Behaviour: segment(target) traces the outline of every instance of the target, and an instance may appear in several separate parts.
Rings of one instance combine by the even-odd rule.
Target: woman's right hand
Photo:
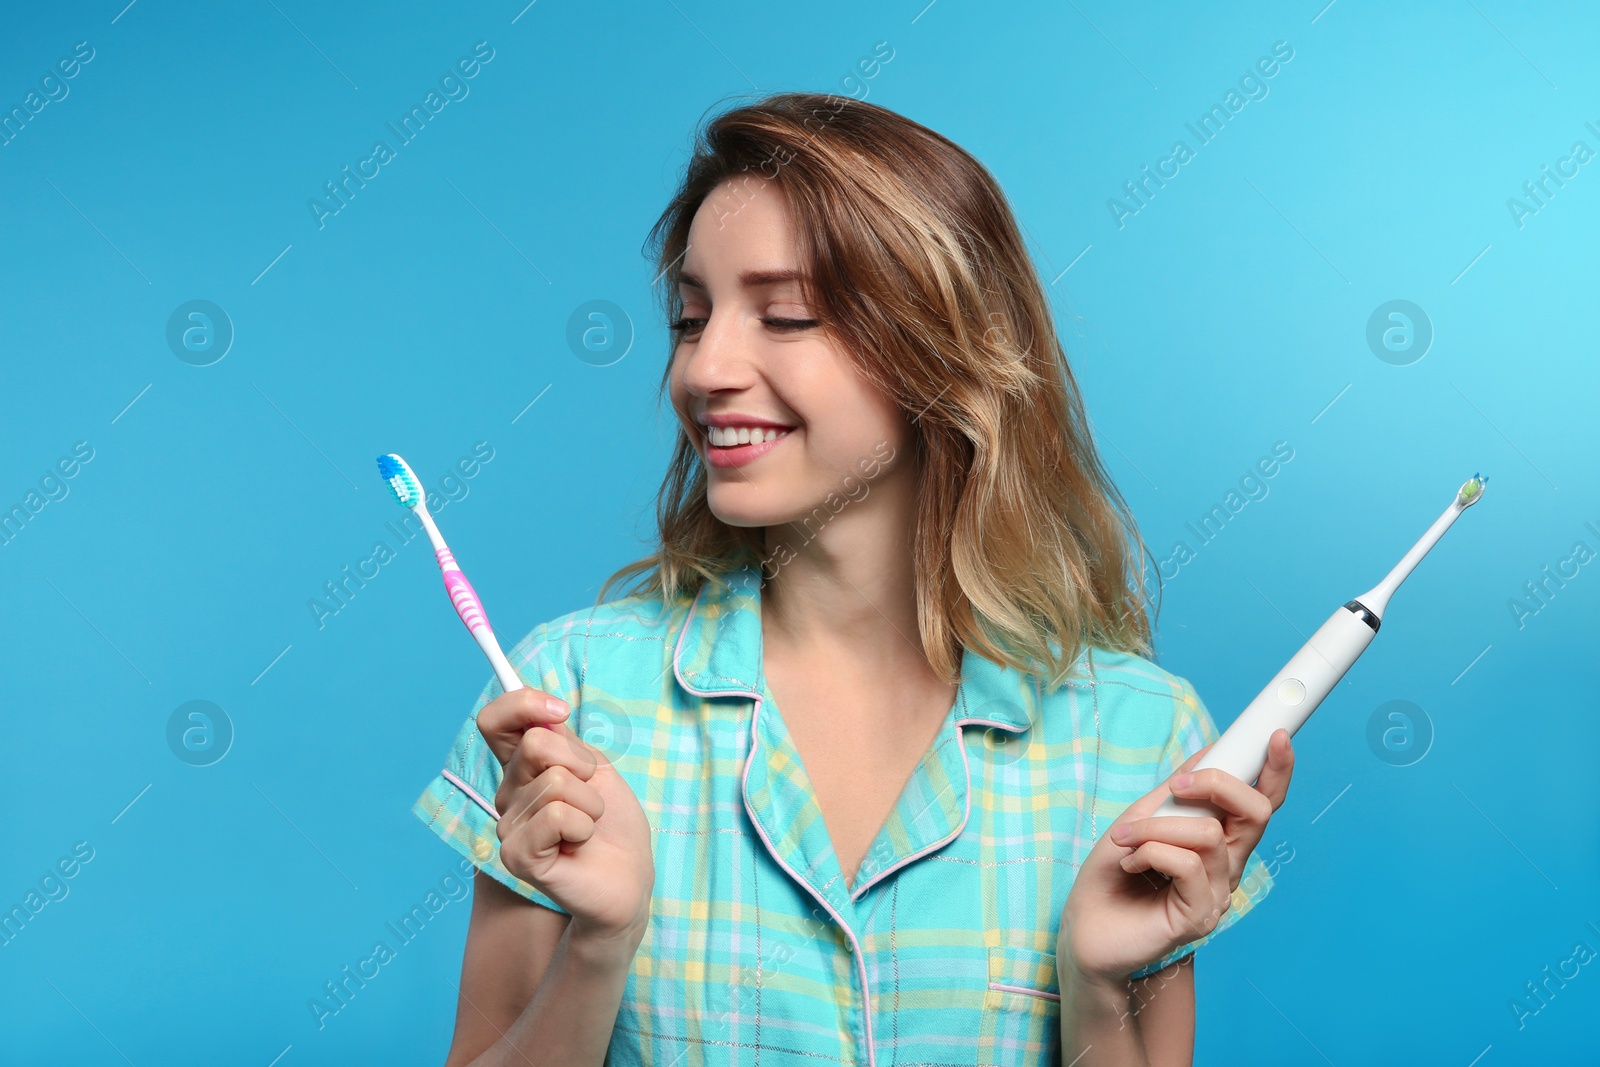
[[[501,816],[497,825],[501,862],[509,872],[546,894],[572,916],[572,928],[584,937],[618,941],[641,937],[648,918],[655,877],[650,827],[638,799],[604,753],[583,741],[565,723],[571,712],[565,702],[536,689],[526,688],[499,696],[478,712],[478,728],[503,766],[503,777],[494,802]]]

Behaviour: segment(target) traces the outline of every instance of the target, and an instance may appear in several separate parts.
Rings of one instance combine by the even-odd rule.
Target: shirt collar
[[[746,565],[724,575],[724,584],[707,580],[690,607],[677,638],[673,665],[680,686],[700,696],[734,695],[759,696],[762,655],[761,620],[761,577],[757,566]],[[1039,708],[1039,688],[1033,679],[1025,679],[1015,668],[995,663],[969,649],[963,649],[959,695],[953,712],[958,723],[993,724],[1012,731],[1028,730],[1033,724]]]
[[[675,644],[673,666],[679,685],[699,697],[734,696],[752,701],[751,750],[745,761],[741,791],[752,825],[773,858],[850,930],[856,902],[894,871],[941,848],[962,833],[970,813],[970,766],[962,727],[976,725],[1020,732],[1032,726],[1040,702],[1037,679],[964,650],[961,683],[941,732],[912,775],[848,888],[799,754],[776,706],[760,711],[770,692],[761,685],[760,573],[750,565],[725,575],[722,583],[707,582],[689,608]]]

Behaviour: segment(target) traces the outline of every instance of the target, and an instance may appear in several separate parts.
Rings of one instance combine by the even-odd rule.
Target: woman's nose
[[[753,381],[754,371],[741,335],[746,316],[738,311],[713,311],[698,335],[689,343],[680,343],[679,358],[684,360],[683,379],[686,388],[695,395],[708,396],[717,391],[745,388]]]

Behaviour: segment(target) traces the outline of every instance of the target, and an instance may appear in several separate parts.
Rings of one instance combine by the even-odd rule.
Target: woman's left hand
[[[1059,963],[1086,979],[1122,982],[1134,971],[1213,930],[1225,914],[1248,857],[1263,836],[1268,820],[1285,799],[1294,761],[1288,732],[1280,728],[1270,737],[1266,764],[1255,787],[1214,767],[1195,772],[1186,786],[1177,783],[1211,746],[1196,751],[1168,780],[1126,808],[1092,847],[1071,888],[1063,912],[1058,947]],[[1150,817],[1167,795],[1207,800],[1225,813],[1221,821],[1212,815]]]

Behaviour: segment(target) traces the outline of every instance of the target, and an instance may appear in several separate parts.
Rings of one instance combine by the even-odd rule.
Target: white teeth
[[[766,427],[708,427],[708,440],[712,446],[724,447],[775,440],[790,431]]]

